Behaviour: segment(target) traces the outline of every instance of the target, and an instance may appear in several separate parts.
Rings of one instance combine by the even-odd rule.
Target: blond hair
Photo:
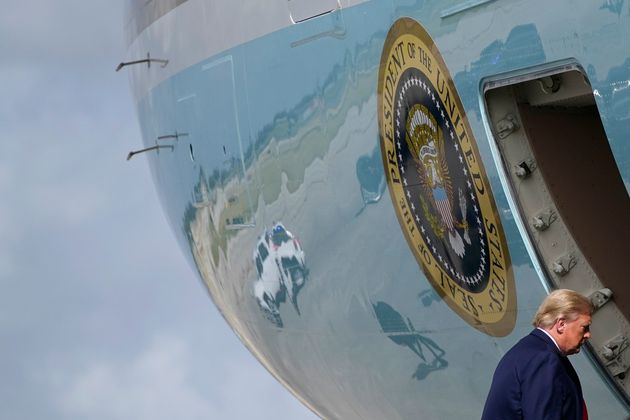
[[[582,314],[592,315],[593,309],[592,305],[589,299],[572,290],[566,289],[558,289],[549,294],[541,304],[536,313],[533,320],[534,327],[548,328],[552,327],[558,319],[563,318],[569,321],[575,320]]]

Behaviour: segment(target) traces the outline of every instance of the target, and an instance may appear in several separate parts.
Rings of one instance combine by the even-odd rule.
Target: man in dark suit
[[[536,328],[527,336],[523,338],[506,353],[497,366],[481,420],[529,419],[533,420],[556,419],[584,420],[588,418],[578,377],[566,356],[580,352],[580,347],[590,336],[592,305],[588,299],[572,290],[562,289],[552,292],[543,302],[534,317],[533,324]]]

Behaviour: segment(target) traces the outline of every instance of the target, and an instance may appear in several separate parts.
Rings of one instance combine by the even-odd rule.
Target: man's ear
[[[557,332],[561,334],[564,333],[566,326],[566,320],[563,318],[559,318],[556,323],[555,327],[556,327]]]

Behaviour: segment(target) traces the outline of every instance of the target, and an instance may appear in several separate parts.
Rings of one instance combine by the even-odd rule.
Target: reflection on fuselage
[[[297,239],[281,223],[277,222],[270,231],[266,231],[260,236],[253,256],[257,273],[257,277],[254,283],[254,295],[261,310],[267,319],[279,327],[283,326],[279,308],[280,304],[288,299],[293,305],[298,314],[300,314],[297,298],[299,292],[305,284],[308,273],[304,257],[304,253]]]
[[[383,333],[387,334],[388,338],[397,344],[408,348],[416,354],[422,361],[416,368],[412,377],[418,380],[423,380],[433,371],[444,369],[448,366],[448,361],[444,358],[445,352],[437,343],[427,336],[417,331],[409,318],[404,319],[402,315],[386,303],[380,301],[375,304],[372,304],[374,311],[381,326]]]
[[[418,298],[421,302],[424,307],[428,307],[433,303],[442,301],[441,300],[441,299],[434,289],[425,289],[418,294]]]
[[[356,163],[356,173],[360,186],[363,205],[357,214],[358,217],[367,205],[375,203],[380,200],[385,189],[386,185],[379,147],[375,147],[370,154],[361,155]]]

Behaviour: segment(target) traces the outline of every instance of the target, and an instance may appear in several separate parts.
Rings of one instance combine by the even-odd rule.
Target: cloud
[[[316,419],[317,417],[307,409],[285,389],[278,385],[269,373],[257,365],[252,370],[252,363],[239,363],[231,361],[224,366],[227,373],[221,387],[217,389],[218,399],[222,404],[220,408],[212,418],[223,419],[248,419],[267,420],[290,419]]]
[[[28,6],[17,0],[5,0],[0,17],[0,49],[23,61],[31,63],[45,63],[64,67],[70,70],[89,67],[96,61],[99,65],[106,62],[123,48],[122,35],[123,18],[122,13],[122,2],[113,2],[105,0],[95,0],[88,2],[80,2],[69,0],[58,0],[53,2],[37,1],[35,5]]]
[[[15,181],[15,171],[8,165],[4,165],[0,160],[0,197],[3,197],[0,201],[0,237],[4,239],[0,243],[0,284],[3,277],[8,277],[13,274],[13,266],[12,257],[10,257],[10,245],[17,237],[19,233],[19,229],[17,225],[11,218],[12,213],[10,204],[10,197],[11,186]]]
[[[156,338],[143,351],[130,361],[125,362],[99,361],[64,382],[59,372],[51,375],[61,392],[58,398],[58,405],[63,414],[63,418],[79,418],[88,420],[147,419],[157,420],[179,418],[190,420],[203,419],[243,419],[247,418],[268,419],[289,418],[294,419],[310,417],[305,409],[285,390],[277,386],[269,374],[255,365],[248,355],[245,360],[241,355],[207,356],[195,351],[186,341],[178,337],[162,335]],[[280,416],[276,409],[282,409]]]
[[[68,416],[86,419],[151,419],[155,420],[180,418],[193,420],[211,418],[212,408],[204,397],[190,382],[192,367],[189,363],[190,353],[185,341],[175,337],[162,336],[157,338],[140,354],[133,360],[127,363],[116,363],[109,361],[96,362],[73,378],[63,392],[59,401],[61,410]]]

